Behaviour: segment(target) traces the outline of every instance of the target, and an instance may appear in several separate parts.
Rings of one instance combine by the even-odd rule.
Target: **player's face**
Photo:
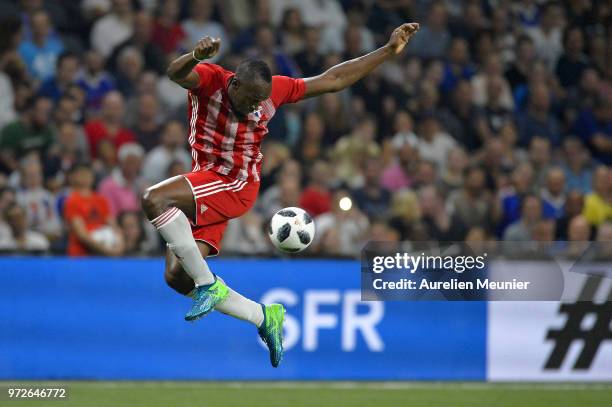
[[[261,103],[269,97],[271,90],[271,84],[260,81],[252,83],[250,82],[242,82],[235,78],[231,86],[230,96],[234,109],[240,114],[245,116],[252,112],[256,111]]]

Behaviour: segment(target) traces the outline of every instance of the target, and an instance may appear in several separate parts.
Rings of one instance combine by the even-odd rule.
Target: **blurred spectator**
[[[75,124],[69,121],[59,123],[57,132],[58,136],[57,140],[48,150],[43,160],[44,172],[47,178],[47,183],[53,183],[58,188],[66,182],[66,174],[72,166],[78,162],[84,162],[89,153],[83,134],[80,134],[79,130]]]
[[[390,210],[390,218],[389,222],[391,227],[398,231],[400,240],[405,241],[422,241],[427,240],[427,233],[424,225],[421,220],[422,215],[420,209],[418,196],[413,190],[403,189],[393,195]]]
[[[315,102],[317,107],[316,112],[323,121],[324,127],[324,134],[323,141],[326,146],[335,144],[341,136],[345,135],[351,128],[347,111],[341,96],[339,93],[327,93],[320,96]]]
[[[124,211],[119,214],[118,219],[118,226],[122,233],[122,237],[125,244],[123,255],[128,256],[140,256],[148,254],[148,251],[145,247],[145,232],[144,232],[142,216],[140,211]]]
[[[390,226],[385,222],[381,220],[375,220],[370,224],[370,228],[367,234],[369,241],[378,242],[395,242],[399,241],[399,237],[400,235],[398,231]]]
[[[504,74],[501,56],[492,52],[487,57],[483,69],[472,78],[473,98],[475,104],[481,107],[487,105],[490,97],[497,97],[496,105],[510,111],[514,108],[514,103],[510,86],[503,75]],[[489,85],[492,80],[497,81],[492,88]]]
[[[191,163],[191,157],[188,153],[185,147],[186,143],[185,138],[185,129],[181,122],[173,121],[168,121],[165,125],[161,135],[161,143],[148,152],[144,161],[142,174],[150,184],[155,184],[164,180],[170,165],[173,161],[180,161],[184,168],[189,168]]]
[[[409,187],[413,184],[415,174],[420,160],[418,150],[416,146],[417,142],[413,142],[414,144],[407,142],[400,147],[397,151],[397,159],[382,172],[381,181],[383,187],[392,192]]]
[[[505,72],[505,76],[509,83],[509,84],[514,92],[518,86],[527,84],[528,80],[529,72],[532,68],[533,61],[536,55],[533,41],[530,36],[523,35],[518,38],[516,44],[516,57]]]
[[[182,27],[179,21],[180,5],[179,0],[160,0],[157,8],[155,21],[153,27],[152,41],[160,47],[165,54],[169,54],[178,51],[186,36],[185,32]]]
[[[114,169],[110,175],[101,181],[97,191],[108,200],[110,214],[115,217],[120,213],[126,211],[136,211],[140,209],[140,202],[139,198],[144,190],[145,186],[140,174],[143,159],[145,154],[143,148],[139,145],[135,143],[127,143],[122,145],[118,152],[118,167]]]
[[[548,139],[537,136],[532,138],[529,145],[528,158],[534,172],[534,179],[536,186],[541,186],[544,184],[547,173],[550,167],[552,158],[551,145],[550,141]]]
[[[440,176],[440,185],[446,194],[447,194],[454,190],[463,186],[463,173],[468,164],[468,159],[464,150],[460,147],[456,147],[448,153],[448,164]],[[434,172],[434,181],[436,181],[436,175]]]
[[[89,120],[85,125],[85,129],[89,143],[92,157],[97,158],[99,154],[100,144],[103,140],[107,140],[117,149],[123,144],[135,141],[135,135],[128,129],[123,126],[123,122],[125,113],[124,100],[120,93],[116,91],[111,91],[106,94],[103,100],[100,119]]]
[[[279,142],[267,141],[262,146],[262,153],[267,158],[263,161],[261,173],[260,190],[261,192],[265,191],[277,181],[281,174],[285,163],[289,163],[292,168],[297,168],[295,175],[300,178],[299,165],[296,166],[296,162],[290,159],[291,154],[287,146]]]
[[[555,146],[558,146],[561,141],[559,124],[557,120],[551,112],[551,104],[549,90],[545,84],[541,83],[535,83],[530,86],[529,104],[525,111],[519,112],[516,118],[517,125],[519,133],[519,146],[527,146],[533,137],[538,136],[546,138]]]
[[[284,12],[280,27],[281,31],[280,34],[281,44],[283,51],[292,56],[304,49],[305,43],[304,27],[300,12],[297,8],[287,8]]]
[[[359,171],[365,159],[380,155],[380,146],[375,142],[376,132],[376,122],[373,117],[367,116],[359,121],[351,133],[339,139],[334,147],[332,154],[332,160],[335,166],[335,172],[338,178],[343,181],[350,187],[354,188],[363,184],[363,177]]]
[[[53,127],[56,132],[59,125],[68,122],[76,124],[81,122],[82,117],[82,113],[79,108],[78,101],[71,96],[66,93],[64,96],[63,96],[56,102],[55,109],[53,112]],[[83,141],[85,141],[83,137]]]
[[[182,21],[182,28],[186,35],[184,48],[188,50],[193,48],[201,38],[208,36],[219,39],[222,45],[217,55],[210,59],[209,62],[216,63],[229,48],[224,45],[228,44],[226,31],[221,24],[211,19],[213,12],[213,0],[190,0],[190,11],[189,18]]]
[[[521,241],[526,242],[533,239],[533,228],[542,218],[542,205],[540,199],[534,195],[527,195],[522,198],[520,217],[517,221],[509,225],[503,235],[503,240],[508,241]]]
[[[383,188],[381,184],[382,167],[381,159],[372,157],[363,160],[363,177],[364,179],[363,186],[352,191],[352,195],[355,203],[362,212],[371,219],[376,218],[383,218],[389,209],[391,199],[391,195],[389,191]]]
[[[569,223],[568,232],[568,244],[564,252],[565,257],[572,259],[577,259],[582,256],[590,245],[589,241],[591,238],[592,230],[587,219],[583,216],[579,215],[574,217]]]
[[[249,56],[253,58],[258,58],[264,60],[270,68],[274,75],[297,76],[297,69],[294,63],[289,56],[276,46],[273,28],[267,25],[261,25],[256,28],[255,37],[255,47],[250,51]]]
[[[131,36],[133,31],[133,12],[131,0],[112,0],[113,5],[110,12],[95,22],[92,29],[90,39],[93,48],[105,58],[109,56],[115,47],[120,44]]]
[[[555,213],[554,217],[558,218],[562,216],[566,198],[565,175],[562,169],[558,167],[552,167],[547,172],[545,184],[540,193],[540,198],[554,209]]]
[[[487,126],[486,117],[483,113],[483,109],[477,107],[474,102],[473,97],[473,89],[469,82],[460,79],[457,83],[450,97],[450,101],[448,109],[439,114],[440,119],[449,133],[453,135],[453,138],[464,146],[470,151],[474,151],[482,145],[483,141],[491,136],[491,132]],[[497,106],[491,109],[497,111]],[[496,103],[491,100],[490,103]]]
[[[136,116],[133,123],[128,123],[135,134],[137,142],[148,151],[159,144],[159,135],[161,131],[161,123],[163,120],[163,115],[159,107],[159,103],[156,95],[152,93],[145,93],[140,95],[136,98],[137,106]]]
[[[469,49],[467,41],[463,38],[454,38],[450,44],[444,70],[444,78],[440,89],[445,93],[453,91],[459,80],[470,80],[475,73],[475,70],[470,61]]]
[[[45,252],[49,250],[49,243],[46,237],[42,234],[29,229],[26,214],[23,208],[17,204],[13,203],[4,210],[4,218],[10,229],[10,234],[6,235],[0,235],[0,251],[31,252]]]
[[[523,206],[523,202],[526,196],[531,196],[534,192],[534,172],[531,165],[524,163],[519,166],[513,171],[511,179],[512,183],[511,192],[502,197],[501,206],[501,210],[502,218],[498,225],[499,234],[503,236],[503,232],[507,226],[519,220]],[[545,218],[553,218],[556,212],[555,209],[546,202],[541,202],[538,198],[538,205],[542,211],[541,215]]]
[[[564,102],[564,119],[566,123],[574,124],[574,126],[583,131],[587,130],[588,133],[582,135],[588,138],[589,134],[593,130],[588,127],[592,122],[592,118],[591,114],[596,107],[600,107],[603,93],[602,89],[603,83],[597,70],[593,68],[588,68],[583,71],[578,86],[568,89],[566,99]],[[579,115],[583,115],[577,123]],[[585,125],[586,129],[581,128]]]
[[[333,194],[332,210],[315,218],[315,223],[317,226],[317,232],[313,244],[313,250],[324,255],[346,256],[355,257],[360,253],[365,235],[369,227],[368,219],[352,204],[351,199],[347,192],[343,190],[338,190]]]
[[[117,256],[123,254],[123,243],[120,232],[116,226],[115,221],[111,214],[108,201],[92,189],[94,181],[93,172],[89,166],[82,164],[77,164],[71,171],[72,192],[67,197],[64,208],[64,214],[69,230],[67,255],[72,256],[99,255],[110,256]]]
[[[49,16],[44,10],[37,10],[31,16],[31,29],[32,35],[30,39],[24,39],[19,46],[19,52],[29,71],[33,78],[39,81],[44,81],[52,77],[55,73],[57,60],[64,47],[61,41],[56,37],[52,35],[52,28]]]
[[[457,217],[460,222],[471,227],[479,227],[486,231],[490,229],[491,221],[492,202],[490,193],[486,189],[486,178],[483,169],[477,166],[469,166],[465,171],[463,188],[455,191],[450,194],[448,201],[450,211]]]
[[[451,39],[450,33],[447,28],[447,12],[443,1],[435,1],[430,8],[426,23],[422,25],[419,32],[419,36],[415,36],[410,42],[408,46],[409,51],[415,55],[424,58],[440,58],[445,54]]]
[[[419,155],[422,159],[432,161],[437,167],[443,171],[446,167],[448,154],[456,147],[457,143],[451,136],[442,129],[437,119],[434,116],[430,115],[421,119],[421,125],[418,134],[419,137],[417,146],[418,146]]]
[[[570,88],[576,86],[582,75],[583,70],[587,68],[589,62],[587,56],[583,53],[584,45],[584,38],[582,30],[576,26],[568,26],[563,33],[563,40],[564,52],[559,59],[556,66],[556,74],[562,86],[566,88]]]
[[[141,52],[144,59],[144,65],[145,69],[154,71],[160,74],[164,73],[166,68],[166,63],[164,54],[158,45],[152,40],[153,30],[153,18],[149,12],[142,10],[134,14],[133,34],[127,39],[116,46],[108,59],[107,64],[108,69],[114,72],[118,71],[118,58],[124,49],[129,48],[134,48]]]
[[[271,242],[264,233],[264,227],[262,217],[254,211],[250,210],[239,218],[233,219],[229,221],[228,226],[224,234],[223,241],[223,246],[228,248],[231,253],[245,256],[255,256],[265,254],[270,252],[271,248],[268,243]]]
[[[308,166],[311,164],[323,154],[324,140],[324,126],[320,117],[317,113],[312,112],[305,117],[303,127],[303,133],[295,149],[294,155],[299,162],[304,166]]]
[[[299,206],[305,210],[313,217],[320,215],[329,211],[331,206],[331,193],[329,189],[331,167],[325,161],[319,160],[310,165],[309,178],[309,183],[304,189],[299,200]]]
[[[348,26],[347,17],[343,8],[338,0],[327,0],[323,1],[315,0],[301,0],[294,3],[298,9],[305,25],[312,27],[322,27],[321,46],[322,51],[328,53],[338,49],[338,44],[342,44],[343,33]],[[278,18],[272,17],[276,26],[279,21]],[[272,11],[281,15],[283,11],[275,11],[273,6]]]
[[[436,165],[433,162],[425,160],[420,160],[417,164],[417,168],[413,178],[413,183],[412,187],[416,189],[426,186],[435,185],[439,184],[439,177]]]
[[[56,74],[45,80],[41,85],[39,89],[39,95],[49,98],[55,102],[57,102],[71,84],[75,83],[77,73],[78,73],[80,61],[77,55],[69,52],[64,52],[57,58],[57,65]]]
[[[54,134],[49,124],[51,111],[53,105],[49,99],[41,97],[33,97],[28,100],[26,104],[25,109],[18,119],[6,125],[0,132],[0,159],[5,167],[12,170],[17,168],[17,161],[26,154],[33,151],[39,153],[44,152],[52,143],[54,139]]]
[[[550,2],[542,5],[539,25],[526,30],[533,40],[537,54],[545,63],[549,70],[553,70],[557,63],[557,61],[563,50],[562,41],[562,32],[564,19],[560,5],[554,2]]]
[[[584,206],[584,196],[579,191],[573,190],[568,193],[563,210],[563,215],[557,219],[556,228],[556,239],[563,241],[568,239],[568,230],[569,224],[573,218],[581,214]]]
[[[77,84],[85,91],[86,105],[91,111],[96,112],[100,109],[104,96],[110,91],[115,89],[115,80],[108,72],[104,70],[104,60],[101,54],[94,50],[90,50],[85,54],[84,65],[77,78]]]
[[[420,196],[420,205],[422,213],[422,219],[424,223],[428,238],[437,241],[463,241],[467,232],[467,228],[455,214],[449,214],[444,205],[444,200],[436,186],[424,186],[419,192]]]
[[[564,167],[567,189],[569,191],[576,190],[584,194],[591,191],[591,186],[592,172],[588,165],[589,161],[588,155],[580,140],[574,137],[569,137],[564,140],[563,145],[563,150],[565,161]]]
[[[144,59],[141,51],[134,47],[125,47],[118,56],[117,63],[117,71],[115,75],[117,87],[116,87],[126,98],[135,95],[138,82],[143,72],[144,66]]]
[[[323,72],[324,59],[319,50],[320,36],[320,29],[315,27],[308,27],[304,29],[303,48],[301,51],[294,55],[294,59],[300,69],[301,72],[304,77],[308,77],[315,76]]]
[[[60,237],[61,231],[61,224],[56,210],[55,199],[51,193],[44,188],[43,181],[44,182],[43,170],[39,157],[32,155],[24,158],[20,164],[19,173],[19,188],[16,194],[16,202],[24,208],[27,216],[27,227],[43,234],[51,240],[55,240]]]
[[[574,126],[575,132],[579,135],[590,150],[594,158],[607,165],[612,165],[612,94],[605,97],[598,98],[593,110],[584,110],[578,117]]]
[[[612,171],[608,167],[601,165],[594,170],[592,183],[593,191],[586,196],[583,214],[586,220],[592,225],[596,226],[607,221],[612,220]]]

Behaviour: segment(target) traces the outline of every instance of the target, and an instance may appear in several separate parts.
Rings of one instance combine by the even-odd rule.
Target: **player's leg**
[[[276,368],[282,359],[283,354],[282,337],[282,327],[284,320],[284,307],[279,304],[264,305],[251,300],[245,297],[228,287],[229,293],[225,300],[215,306],[215,309],[225,314],[251,323],[257,327],[259,335],[268,347],[270,354],[270,362]],[[190,276],[186,273],[173,252],[168,250],[166,257],[166,264],[165,279],[168,285],[181,294],[190,296],[194,294],[195,285]],[[210,246],[204,242],[198,241],[198,246],[203,257],[207,257],[210,252]],[[219,280],[223,281],[219,276]]]
[[[216,305],[215,309],[223,313],[245,321],[250,322],[259,328],[264,320],[264,315],[262,305],[245,297],[228,287],[229,291],[228,297],[221,303]],[[184,295],[191,295],[195,287],[194,283],[190,276],[186,273],[174,254],[169,250],[166,255],[166,264],[165,279],[168,285],[176,291]],[[210,246],[203,241],[197,241],[198,246],[203,257],[207,257],[210,252]],[[221,277],[218,277],[221,281],[225,283]]]
[[[177,176],[164,181],[149,188],[145,192],[142,199],[142,207],[148,219],[158,230],[167,243],[168,247],[179,260],[184,269],[197,285],[208,285],[214,283],[214,276],[207,266],[193,237],[189,220],[194,218],[195,210],[195,203],[193,193],[189,183],[183,176]]]

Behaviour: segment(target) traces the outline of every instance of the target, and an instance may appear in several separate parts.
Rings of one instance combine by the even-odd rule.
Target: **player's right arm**
[[[220,38],[213,39],[207,36],[200,40],[192,52],[182,55],[171,62],[167,70],[167,76],[174,82],[186,89],[194,89],[198,87],[200,83],[200,76],[192,70],[199,62],[212,57],[218,53],[220,46]]]

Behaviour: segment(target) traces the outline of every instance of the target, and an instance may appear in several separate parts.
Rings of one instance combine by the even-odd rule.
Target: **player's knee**
[[[142,196],[141,202],[143,210],[149,219],[155,218],[163,213],[167,206],[167,201],[164,196],[162,192],[157,188],[151,187],[146,189]]]

